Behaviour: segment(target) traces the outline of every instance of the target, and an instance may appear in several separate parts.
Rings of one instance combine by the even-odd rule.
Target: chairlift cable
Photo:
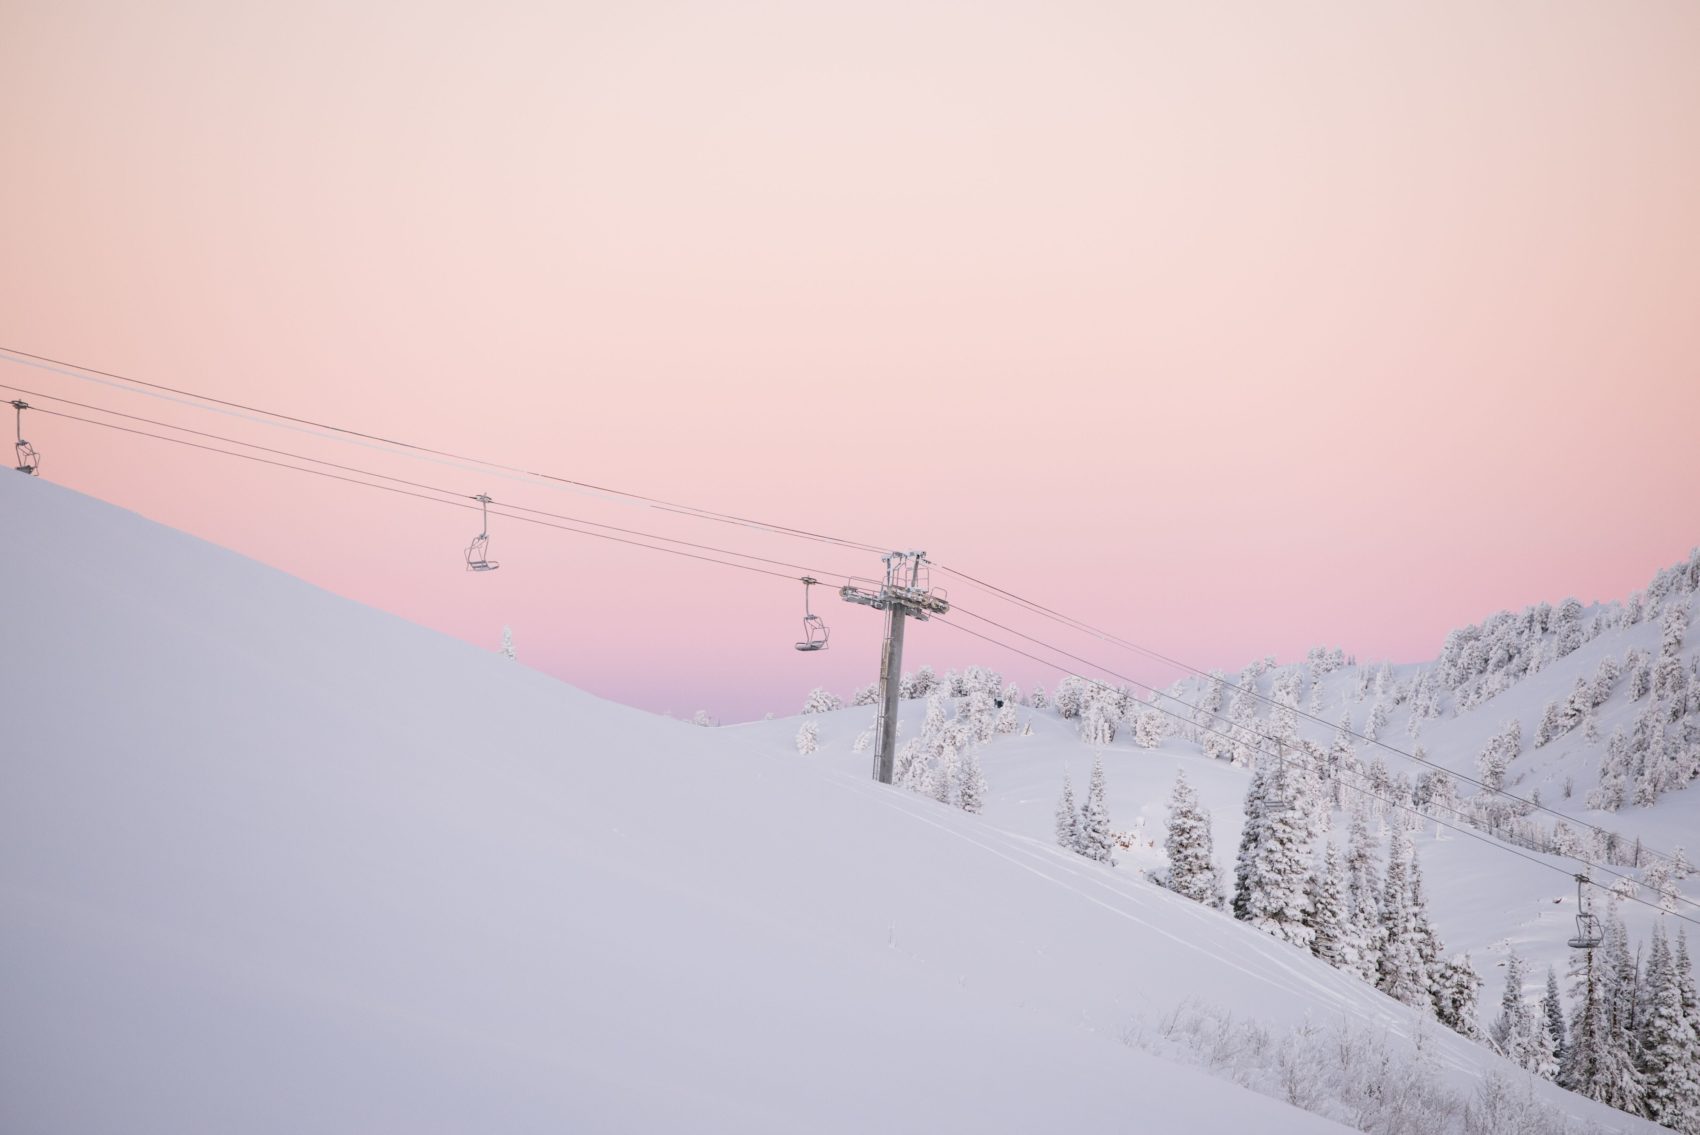
[[[0,389],[13,391],[129,420],[263,452],[396,483],[414,488],[455,496],[465,495],[454,490],[259,444],[59,397],[37,393],[0,382]],[[849,579],[849,573],[823,571],[802,565],[630,528],[623,527],[503,501],[500,507],[558,520],[756,561],[807,573],[811,572]]]
[[[530,470],[272,410],[124,375],[0,345],[0,355],[13,357],[5,360],[83,381],[93,381],[147,396],[173,395],[169,401],[194,400],[183,404],[206,403],[225,408],[224,412],[239,411],[238,417],[249,414],[263,417],[245,419],[273,427],[282,421],[310,431],[325,431],[374,445],[388,446],[424,456],[478,466],[553,483],[596,494],[623,499],[647,507],[782,535],[840,545],[854,550],[881,553],[888,548],[813,531],[699,507],[539,471]]]
[[[202,451],[312,475],[456,508],[475,509],[480,507],[467,501],[463,494],[454,494],[461,499],[445,499],[397,487],[361,480],[322,470],[293,465],[250,454],[220,449],[184,439],[176,438],[69,414],[60,411],[40,410],[44,414],[129,434],[155,439]],[[662,547],[601,532],[592,531],[518,513],[496,512],[490,515],[535,525],[743,570],[795,582],[796,576],[748,564],[737,563],[674,548]]]

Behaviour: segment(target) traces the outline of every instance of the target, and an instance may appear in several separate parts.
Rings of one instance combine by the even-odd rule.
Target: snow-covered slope
[[[1114,1124],[1163,1131],[1325,1131],[1339,1126],[1121,1043],[1127,1025],[1198,997],[1276,1026],[1343,1017],[1410,1035],[1414,1018],[1379,994],[1287,946],[1141,881],[1134,872],[1091,866],[1032,835],[1024,810],[1050,806],[1052,769],[1017,752],[991,778],[1011,787],[1026,768],[1037,804],[1012,787],[980,818],[869,782],[842,715],[839,759],[800,760],[779,727],[702,730],[605,703],[520,666],[329,595],[234,555],[41,481],[0,476],[0,514],[13,549],[0,571],[10,601],[0,701],[0,1130],[30,1132],[1053,1130]],[[1497,1059],[1452,1034],[1429,1033],[1424,1049],[1451,1080],[1466,1084]],[[1615,1130],[1645,1126],[1541,1084],[1539,1098]]]

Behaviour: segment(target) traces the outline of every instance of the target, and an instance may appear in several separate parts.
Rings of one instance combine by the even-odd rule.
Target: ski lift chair
[[[1603,940],[1603,930],[1599,919],[1585,907],[1584,887],[1589,881],[1587,876],[1579,874],[1576,878],[1578,885],[1578,912],[1575,918],[1576,928],[1576,935],[1567,941],[1570,949],[1591,950],[1600,946]]]
[[[810,587],[819,582],[811,577],[805,577],[801,580],[805,588],[804,640],[794,644],[796,651],[811,652],[827,649],[830,630],[821,616],[812,613],[809,604]]]

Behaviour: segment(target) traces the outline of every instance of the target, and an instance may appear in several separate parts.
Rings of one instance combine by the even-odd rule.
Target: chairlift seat
[[[1568,940],[1569,949],[1591,950],[1600,946],[1603,940],[1603,933],[1597,916],[1586,913],[1576,916],[1577,931],[1575,936]]]
[[[806,615],[804,620],[805,640],[794,644],[796,650],[808,652],[817,651],[827,648],[830,635],[830,631],[822,617],[811,613]]]

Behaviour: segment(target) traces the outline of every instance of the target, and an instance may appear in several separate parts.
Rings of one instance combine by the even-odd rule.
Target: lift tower
[[[882,650],[874,774],[879,783],[890,784],[894,778],[896,729],[905,617],[927,620],[931,615],[943,615],[950,610],[944,591],[934,591],[929,585],[925,551],[891,552],[882,558],[887,569],[883,583],[867,580],[850,580],[839,592],[845,601],[872,607],[886,612],[886,628]]]

